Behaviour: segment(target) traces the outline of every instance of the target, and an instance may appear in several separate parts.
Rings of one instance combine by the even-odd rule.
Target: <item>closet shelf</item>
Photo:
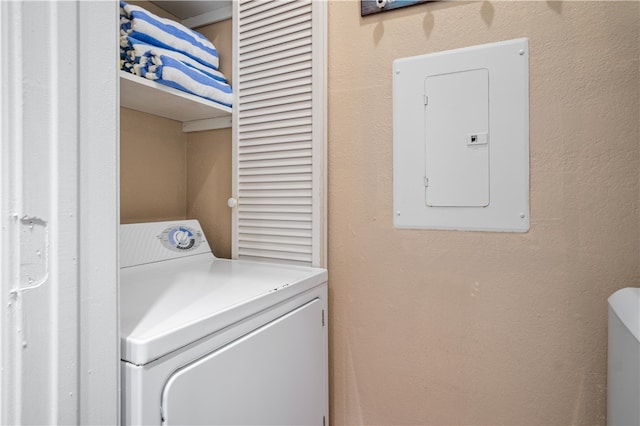
[[[231,127],[231,108],[213,102],[178,90],[120,70],[120,106],[140,111],[178,121],[183,122],[183,131],[192,131]]]

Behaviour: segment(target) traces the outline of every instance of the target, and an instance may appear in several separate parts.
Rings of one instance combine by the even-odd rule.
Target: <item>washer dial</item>
[[[173,251],[182,252],[190,251],[196,249],[202,241],[203,237],[201,232],[186,226],[173,226],[164,230],[158,237],[163,245],[167,248]]]

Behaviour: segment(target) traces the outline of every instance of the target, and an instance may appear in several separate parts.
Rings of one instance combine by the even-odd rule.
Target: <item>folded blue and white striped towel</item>
[[[121,27],[121,34],[128,35],[138,40],[163,48],[179,52],[202,64],[218,70],[219,62],[218,53],[213,44],[201,34],[178,23],[158,16],[138,6],[128,4],[120,1],[121,15],[120,19]]]
[[[202,64],[179,52],[147,44],[130,36],[121,36],[120,42],[121,50],[121,59],[128,63],[127,68],[132,68],[133,65],[140,62],[140,59],[150,50],[152,54],[157,56],[162,55],[170,57],[202,72],[210,77],[222,82],[227,82],[226,78],[221,72],[217,70]]]
[[[227,84],[209,76],[198,70],[168,56],[160,54],[154,54],[153,51],[148,51],[140,58],[139,63],[133,65],[133,69],[134,73],[157,82],[207,99],[221,104],[227,106],[231,107],[233,98],[231,87]]]

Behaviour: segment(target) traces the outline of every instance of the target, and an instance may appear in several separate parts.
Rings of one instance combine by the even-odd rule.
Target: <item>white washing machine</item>
[[[215,259],[197,220],[121,225],[120,319],[122,394],[122,424],[189,425],[324,425],[328,420],[327,287],[327,273],[325,269],[222,259]]]
[[[640,426],[640,288],[629,287],[618,290],[609,297],[608,328],[608,356],[607,379],[607,426]]]

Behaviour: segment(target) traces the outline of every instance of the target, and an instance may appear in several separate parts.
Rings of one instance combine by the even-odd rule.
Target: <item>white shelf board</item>
[[[231,117],[231,108],[216,103],[178,90],[120,70],[120,106],[183,122],[216,118]]]

